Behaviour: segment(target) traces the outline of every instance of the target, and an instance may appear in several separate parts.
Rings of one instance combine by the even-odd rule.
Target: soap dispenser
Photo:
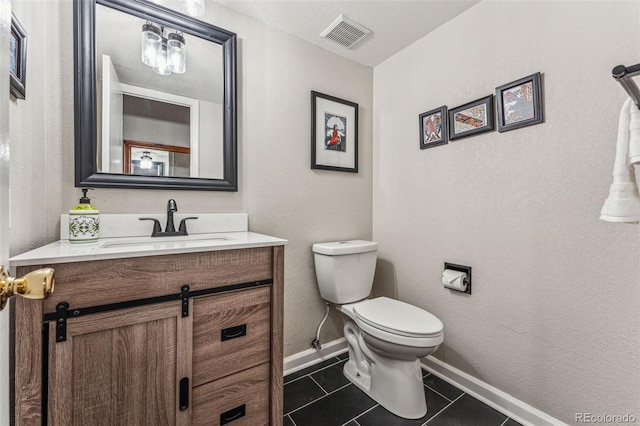
[[[82,188],[83,195],[80,199],[79,204],[69,211],[69,239],[70,243],[84,243],[97,241],[99,237],[99,211],[95,207],[91,205],[90,200],[87,196],[88,188]]]

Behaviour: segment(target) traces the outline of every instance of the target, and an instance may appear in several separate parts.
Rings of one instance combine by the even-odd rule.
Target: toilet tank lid
[[[313,252],[330,256],[337,255],[344,255],[371,252],[377,250],[378,244],[375,242],[360,240],[351,240],[347,241],[317,243],[312,246]]]

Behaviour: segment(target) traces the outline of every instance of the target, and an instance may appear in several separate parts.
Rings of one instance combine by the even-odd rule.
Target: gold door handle
[[[54,274],[54,269],[50,268],[45,268],[33,271],[20,278],[14,278],[9,276],[7,271],[4,267],[0,266],[0,310],[4,308],[9,297],[17,294],[29,299],[46,299],[54,290],[55,283]]]

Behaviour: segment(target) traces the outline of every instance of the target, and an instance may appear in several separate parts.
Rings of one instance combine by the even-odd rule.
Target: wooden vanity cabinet
[[[242,249],[17,267],[18,276],[42,267],[55,267],[56,288],[50,298],[42,301],[13,298],[11,311],[12,367],[14,410],[11,421],[16,425],[224,425],[280,425],[282,421],[282,370],[283,246]]]

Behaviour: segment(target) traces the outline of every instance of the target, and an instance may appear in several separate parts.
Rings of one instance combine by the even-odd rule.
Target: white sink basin
[[[228,241],[233,239],[227,236],[214,236],[203,234],[205,235],[194,235],[170,237],[142,237],[134,238],[124,241],[108,241],[99,246],[104,249],[111,248],[116,248],[135,247],[155,245],[180,244],[202,242],[210,243],[216,241]]]
[[[113,249],[118,248],[122,249],[131,248],[146,248],[150,249],[159,248],[184,247],[188,246],[193,247],[215,244],[217,242],[223,242],[235,240],[227,235],[221,236],[216,236],[204,234],[195,235],[168,237],[137,237],[124,239],[120,238],[114,241],[107,241],[102,243],[98,249]]]

